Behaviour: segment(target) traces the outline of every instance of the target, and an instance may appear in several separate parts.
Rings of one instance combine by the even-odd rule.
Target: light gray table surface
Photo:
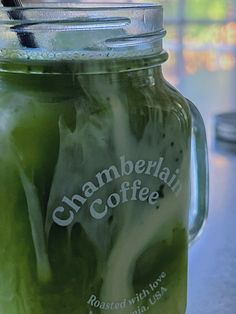
[[[209,217],[201,236],[195,244],[190,248],[189,255],[188,310],[187,314],[236,314],[236,158],[219,155],[214,152],[210,152],[211,185],[210,188],[210,206]]]

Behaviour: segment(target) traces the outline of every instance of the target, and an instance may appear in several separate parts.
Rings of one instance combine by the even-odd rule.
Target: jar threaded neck
[[[72,3],[54,4],[28,5],[24,7],[6,8],[0,8],[0,59],[13,58],[25,59],[33,58],[47,60],[60,58],[65,59],[71,58],[74,53],[75,58],[86,59],[94,58],[96,59],[107,58],[132,57],[162,52],[162,39],[165,35],[165,31],[163,28],[163,11],[162,6],[153,4],[87,4],[78,4]],[[37,45],[27,47],[27,38],[33,35]],[[25,46],[24,48],[20,39],[24,39]],[[16,19],[9,18],[14,15],[19,17]]]

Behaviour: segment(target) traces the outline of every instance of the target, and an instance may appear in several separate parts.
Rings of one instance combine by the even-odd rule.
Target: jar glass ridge
[[[167,54],[162,48],[162,39],[165,35],[165,31],[163,27],[163,10],[160,5],[148,4],[92,4],[86,3],[76,4],[71,3],[55,4],[29,5],[23,8],[1,8],[0,39],[0,57],[1,63],[7,64],[8,62],[23,63],[41,63],[61,61],[65,61],[66,63],[91,62],[95,60],[116,60],[116,69],[120,60],[118,71],[125,70],[122,61],[127,58],[134,60],[144,58],[154,65],[164,62],[167,58]],[[26,47],[32,33],[34,37],[35,47]],[[20,17],[14,20],[9,18],[10,15]],[[22,38],[25,46],[22,47]],[[84,71],[80,67],[79,72]],[[87,70],[92,72],[92,68]]]

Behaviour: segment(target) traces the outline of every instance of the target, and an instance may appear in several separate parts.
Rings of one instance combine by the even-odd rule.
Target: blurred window
[[[199,96],[199,82],[202,87],[202,92],[206,94],[211,87],[214,93],[216,88],[222,88],[229,95],[216,95],[217,101],[221,97],[225,102],[227,107],[227,102],[232,102],[232,99],[236,99],[236,92],[233,85],[236,80],[236,73],[235,69],[236,59],[236,0],[160,0],[164,7],[164,14],[165,26],[168,32],[165,41],[165,48],[170,54],[169,60],[164,66],[165,75],[175,86],[190,97],[194,97],[194,84]],[[210,101],[214,102],[215,99],[211,97]],[[205,86],[202,86],[205,80]]]

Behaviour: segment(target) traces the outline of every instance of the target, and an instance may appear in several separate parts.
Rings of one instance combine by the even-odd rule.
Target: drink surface
[[[162,77],[160,67],[152,67],[144,60],[137,62],[137,70],[131,71],[134,60],[125,60],[126,71],[121,73],[109,70],[117,64],[115,59],[104,62],[96,61],[96,67],[101,74],[82,75],[73,70],[75,64],[60,62],[56,63],[20,65],[20,72],[14,67],[13,73],[5,71],[1,73],[0,124],[0,172],[1,182],[0,193],[2,226],[0,230],[1,259],[0,282],[0,312],[7,314],[100,314],[123,313],[128,314],[151,313],[184,314],[186,301],[187,243],[187,221],[189,201],[189,149],[190,127],[188,108],[185,99],[166,83]],[[77,70],[90,65],[81,62]]]

